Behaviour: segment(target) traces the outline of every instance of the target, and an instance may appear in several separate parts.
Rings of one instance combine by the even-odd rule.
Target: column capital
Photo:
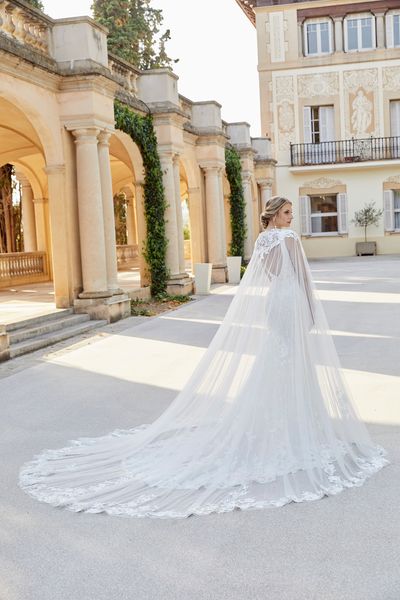
[[[33,198],[33,203],[36,204],[48,204],[48,198]]]
[[[75,138],[75,144],[98,144],[98,136],[100,129],[96,127],[89,127],[85,128],[74,129],[70,131]]]
[[[265,179],[257,179],[256,181],[259,186],[263,189],[263,188],[272,187],[273,182],[272,178],[267,178]]]
[[[344,15],[333,15],[332,18],[334,22],[339,22],[339,23],[343,22],[344,17],[342,16]]]
[[[216,163],[210,162],[202,162],[198,165],[206,172],[210,172],[215,171],[219,172],[223,170],[224,166],[224,165]]]
[[[101,130],[98,136],[98,139],[99,145],[109,147],[110,143],[110,140],[112,133],[106,130]]]

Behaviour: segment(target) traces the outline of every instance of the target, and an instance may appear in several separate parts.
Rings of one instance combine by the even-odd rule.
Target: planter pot
[[[357,256],[366,255],[376,255],[377,253],[377,247],[376,242],[370,241],[372,242],[357,242],[356,245],[356,254]]]
[[[211,280],[212,268],[212,263],[194,263],[195,288],[195,293],[203,295],[210,293]]]
[[[236,284],[240,283],[240,273],[241,269],[242,257],[240,256],[227,256],[228,279],[229,284]]]

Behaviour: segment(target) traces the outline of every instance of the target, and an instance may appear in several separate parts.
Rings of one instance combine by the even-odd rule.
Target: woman
[[[321,304],[315,292],[306,258],[297,235],[289,228],[292,218],[292,203],[285,198],[273,197],[266,204],[261,220],[264,230],[259,236],[243,279],[218,331],[190,379],[169,407],[155,422],[129,430],[120,430],[99,438],[83,438],[60,450],[44,451],[21,469],[20,486],[38,500],[75,511],[100,512],[124,516],[177,518],[240,509],[261,508],[317,499],[339,493],[346,487],[359,486],[371,475],[388,463],[383,448],[373,444],[364,425],[359,419],[339,369],[338,359]]]

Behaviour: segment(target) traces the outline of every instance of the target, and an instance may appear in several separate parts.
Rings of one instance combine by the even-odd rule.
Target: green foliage
[[[129,202],[124,193],[114,194],[114,211],[115,221],[116,241],[117,245],[125,245],[128,243],[127,234],[127,212],[128,202]]]
[[[114,106],[116,127],[128,134],[139,147],[143,161],[145,174],[144,193],[144,209],[147,228],[147,235],[143,250],[143,253],[149,267],[151,282],[151,295],[165,294],[169,274],[166,264],[166,252],[168,243],[165,228],[165,210],[167,206],[162,179],[162,171],[157,148],[157,141],[151,115],[142,116],[135,113],[129,108],[116,100]]]
[[[184,225],[183,230],[184,240],[190,240],[190,230],[188,225]]]
[[[225,162],[227,178],[230,186],[230,194],[229,198],[230,206],[230,219],[232,235],[229,252],[231,256],[244,256],[244,244],[247,230],[245,214],[245,201],[243,189],[241,170],[241,165],[239,153],[232,147],[226,147],[225,152]]]
[[[364,233],[365,243],[367,240],[367,227],[371,225],[378,225],[379,220],[383,213],[383,209],[375,209],[375,202],[365,203],[365,207],[355,212],[354,217],[352,221],[355,225],[360,227],[364,227]]]
[[[163,21],[162,10],[152,8],[150,4],[151,0],[94,0],[92,6],[93,14],[96,21],[108,28],[108,47],[111,52],[141,69],[146,69],[164,67],[171,67],[176,60],[172,60],[166,53],[165,44],[170,38],[170,31],[166,30],[163,34],[159,35]]]
[[[38,10],[44,11],[44,6],[40,0],[25,0],[26,2],[35,8],[40,9]]]

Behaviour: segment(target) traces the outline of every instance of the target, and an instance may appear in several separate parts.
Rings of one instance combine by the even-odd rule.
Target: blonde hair
[[[292,202],[284,197],[278,196],[274,196],[269,198],[266,203],[263,211],[260,216],[260,221],[263,228],[265,229],[268,225],[270,221],[277,213],[283,205],[287,203],[292,204]]]

